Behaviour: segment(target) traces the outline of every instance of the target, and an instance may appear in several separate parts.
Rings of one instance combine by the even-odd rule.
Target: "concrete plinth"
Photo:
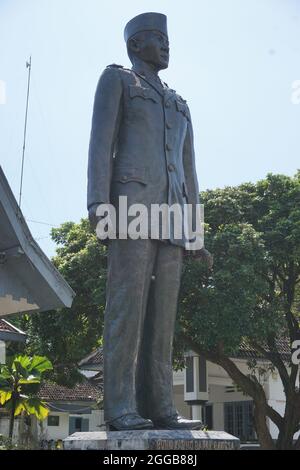
[[[77,432],[68,437],[64,441],[64,449],[69,450],[238,450],[240,446],[239,439],[227,433],[219,431],[198,431],[176,430],[135,430],[131,431],[89,432]]]

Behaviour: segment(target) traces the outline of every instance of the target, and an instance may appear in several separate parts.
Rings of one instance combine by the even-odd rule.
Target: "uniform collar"
[[[169,90],[168,86],[160,79],[158,75],[140,66],[133,66],[132,69],[133,72],[145,81],[161,95],[163,96],[167,90]]]

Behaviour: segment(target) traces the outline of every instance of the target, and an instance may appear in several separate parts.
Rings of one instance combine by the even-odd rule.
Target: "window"
[[[47,421],[48,426],[59,426],[59,416],[57,415],[49,415]]]
[[[199,370],[199,392],[207,392],[207,377],[206,360],[203,356],[199,356],[198,362]]]
[[[206,404],[202,406],[202,422],[206,425],[208,430],[212,430],[213,428],[213,405],[209,404]]]
[[[75,416],[70,416],[69,419],[69,435],[70,435],[76,432],[84,432],[89,431],[89,419]]]
[[[194,376],[193,363],[194,365],[193,359],[195,359],[191,356],[186,358],[186,391],[187,393],[194,392]]]
[[[224,425],[225,431],[237,437],[242,441],[250,441],[255,439],[255,435],[253,423],[253,401],[244,401],[242,402],[229,402],[224,404],[224,415],[225,421]]]

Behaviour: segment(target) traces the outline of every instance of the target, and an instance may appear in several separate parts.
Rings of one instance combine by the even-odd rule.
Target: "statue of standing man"
[[[166,16],[158,13],[144,13],[133,18],[125,27],[124,35],[132,68],[128,69],[114,64],[107,67],[100,77],[95,97],[89,153],[88,182],[88,202],[89,218],[94,227],[99,221],[99,210],[109,203],[120,213],[120,196],[126,197],[128,207],[134,204],[142,204],[150,211],[152,205],[175,204],[182,208],[187,203],[194,208],[199,203],[191,117],[186,101],[159,79],[158,72],[169,67],[169,45]],[[172,225],[168,237],[164,238],[160,227],[158,236],[134,239],[123,235],[108,240],[108,263],[107,296],[104,325],[104,406],[105,418],[110,430],[155,429],[201,429],[201,421],[188,420],[180,416],[174,406],[173,399],[172,346],[182,265],[183,253],[187,246],[185,236],[176,239]],[[203,247],[200,251],[206,256]]]

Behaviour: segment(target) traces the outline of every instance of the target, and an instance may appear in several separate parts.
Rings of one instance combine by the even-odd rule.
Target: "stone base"
[[[199,431],[177,430],[133,430],[131,431],[87,432],[77,432],[64,439],[64,449],[69,450],[238,450],[240,446],[239,439],[227,433],[220,431]]]

